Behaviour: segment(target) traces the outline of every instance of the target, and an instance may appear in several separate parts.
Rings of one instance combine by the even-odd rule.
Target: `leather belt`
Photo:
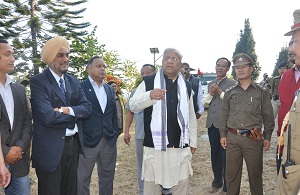
[[[76,133],[73,135],[69,136],[65,136],[65,142],[72,142],[76,137],[77,139],[78,134]]]
[[[238,129],[228,128],[228,132],[229,131],[234,134],[237,135],[249,137],[250,133],[250,130],[246,129]]]

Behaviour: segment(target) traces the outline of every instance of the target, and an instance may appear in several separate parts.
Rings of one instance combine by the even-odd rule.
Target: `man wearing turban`
[[[36,170],[38,181],[38,193],[45,195],[50,194],[73,195],[77,195],[77,172],[79,153],[83,144],[82,119],[88,119],[91,115],[91,104],[86,98],[76,78],[66,73],[69,66],[69,56],[70,46],[68,42],[64,37],[57,36],[47,41],[42,49],[41,54],[42,61],[49,66],[41,73],[31,78],[30,83],[32,112],[34,125],[33,129],[32,152],[32,165]]]

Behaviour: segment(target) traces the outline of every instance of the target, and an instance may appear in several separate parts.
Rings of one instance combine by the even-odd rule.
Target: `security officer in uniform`
[[[289,119],[289,123],[291,126],[291,140],[289,148],[287,142],[288,134],[288,130],[284,134],[284,142],[283,159],[281,168],[278,176],[277,183],[275,191],[275,195],[295,195],[300,193],[299,189],[300,189],[300,144],[300,121],[299,123],[300,117],[300,101],[299,88],[295,93],[294,99],[290,111]],[[294,53],[294,57],[296,66],[299,71],[300,69],[300,13],[300,9],[294,11],[293,15],[294,17],[294,24],[289,32],[284,35],[287,36],[292,36],[291,45],[289,48],[289,53]],[[287,158],[287,153],[288,149],[290,152],[290,159]]]
[[[290,111],[289,122],[291,126],[291,145],[292,146],[288,147],[287,137],[288,139],[288,131],[284,131],[284,141],[283,158],[277,180],[277,183],[275,191],[275,195],[296,195],[300,190],[300,156],[299,152],[300,148],[299,141],[300,143],[300,125],[299,121],[300,115],[300,103],[299,88],[295,94],[295,98]],[[290,159],[287,159],[287,150],[290,150]],[[286,170],[282,170],[284,165]]]
[[[256,195],[263,195],[263,183],[262,179],[263,165],[263,150],[267,150],[269,149],[272,132],[274,128],[274,122],[273,111],[268,90],[257,84],[251,80],[251,75],[254,63],[250,56],[243,53],[239,53],[233,57],[234,68],[239,82],[234,86],[225,92],[222,104],[220,131],[221,140],[220,141],[223,148],[226,149],[226,174],[227,194],[232,195],[240,194],[240,189],[243,161],[243,157],[245,160],[248,172],[251,194]],[[262,122],[264,126],[264,132],[261,132]]]
[[[272,99],[271,101],[273,108],[274,117],[275,119],[278,113],[278,110],[280,106],[280,103],[278,90],[278,86],[280,82],[281,77],[283,74],[283,73],[287,71],[288,67],[288,65],[286,61],[284,61],[280,63],[277,68],[279,75],[279,76],[274,77],[273,80],[271,88],[271,93]]]

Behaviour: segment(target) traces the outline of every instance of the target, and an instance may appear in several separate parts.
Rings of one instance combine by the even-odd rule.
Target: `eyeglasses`
[[[184,70],[189,70],[189,68],[184,68]]]
[[[113,86],[111,87],[116,88],[118,86]]]
[[[173,58],[168,57],[166,57],[162,60],[169,62],[176,62],[181,61],[176,57],[171,57]]]

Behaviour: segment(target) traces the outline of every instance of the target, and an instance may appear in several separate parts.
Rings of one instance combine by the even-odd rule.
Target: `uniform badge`
[[[243,58],[241,57],[240,56],[239,61],[243,61]]]

